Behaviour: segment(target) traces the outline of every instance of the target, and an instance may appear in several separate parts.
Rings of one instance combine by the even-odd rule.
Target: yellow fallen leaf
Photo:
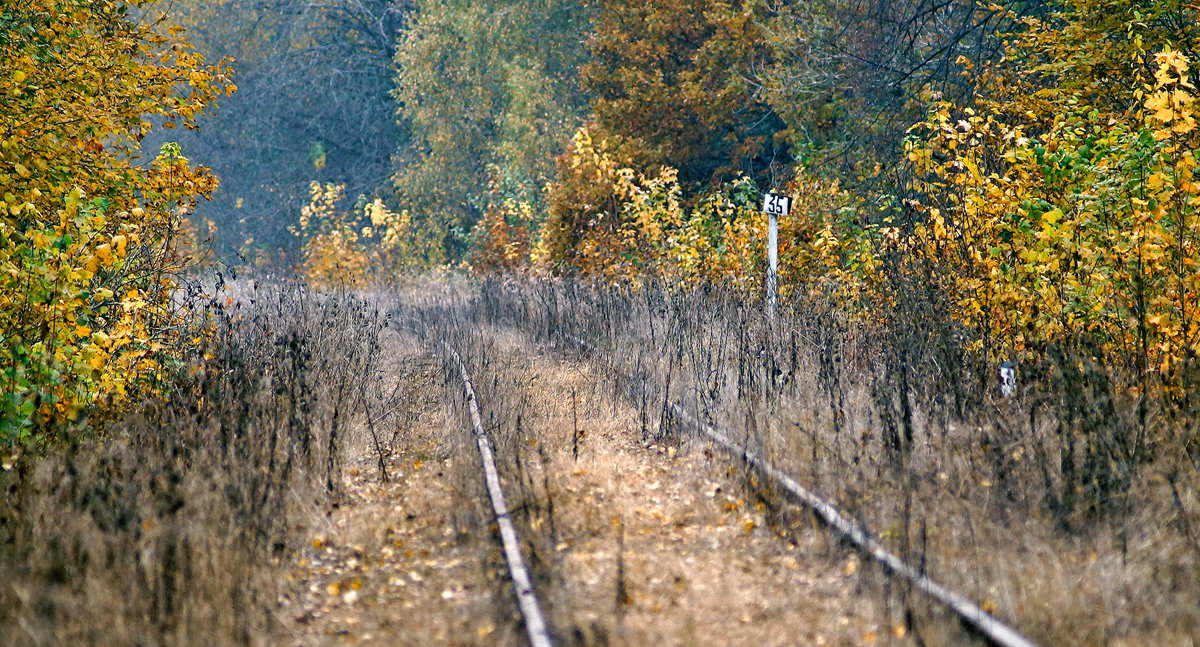
[[[844,575],[849,576],[855,573],[857,569],[858,565],[857,560],[853,559],[848,560],[844,568]]]
[[[338,596],[341,588],[339,584],[335,582],[328,585],[327,590],[328,594],[332,597]]]
[[[91,335],[92,331],[89,327],[80,325],[76,328],[75,333],[80,338],[87,337]]]

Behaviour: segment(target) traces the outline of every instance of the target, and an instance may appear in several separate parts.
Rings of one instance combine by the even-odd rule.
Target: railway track
[[[532,578],[522,555],[516,530],[511,518],[496,466],[492,444],[482,423],[478,402],[469,373],[459,354],[445,342],[443,346],[458,368],[464,391],[469,415],[484,474],[487,491],[501,538],[505,560],[509,571],[518,605],[531,647],[552,647],[549,629],[533,586]]]
[[[866,527],[850,519],[835,505],[814,493],[795,478],[771,464],[764,456],[732,440],[732,434],[705,422],[687,410],[680,402],[668,399],[663,402],[669,413],[680,425],[715,445],[728,455],[741,461],[790,498],[813,512],[831,531],[881,568],[888,575],[905,581],[937,604],[952,612],[966,628],[988,643],[997,647],[1038,647],[1035,643],[967,597],[932,579],[891,551]],[[516,532],[508,513],[495,464],[494,451],[481,422],[478,403],[467,369],[460,356],[447,344],[445,349],[457,367],[463,384],[474,434],[483,466],[489,494],[504,546],[504,552],[530,642],[535,647],[550,645],[549,628],[540,609],[530,576],[520,553]],[[645,376],[630,374],[610,361],[594,344],[559,329],[556,334],[563,347],[573,347],[582,356],[587,356],[615,375],[628,381],[632,389],[645,388]]]
[[[770,464],[762,455],[733,441],[730,434],[703,421],[686,410],[679,402],[668,400],[664,402],[672,416],[731,456],[739,459],[762,475],[766,480],[815,513],[827,527],[883,568],[885,572],[909,582],[912,586],[953,613],[965,625],[995,647],[1039,647],[1017,630],[989,613],[969,598],[933,580],[889,550],[865,527],[851,520],[833,504],[817,495],[791,476]],[[631,385],[644,384],[645,378],[639,375],[630,375],[611,362],[594,345],[573,335],[559,332],[561,340],[604,365],[609,371],[626,379]]]

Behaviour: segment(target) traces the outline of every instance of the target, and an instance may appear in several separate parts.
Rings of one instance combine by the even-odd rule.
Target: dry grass
[[[859,578],[857,559],[797,518],[782,518],[743,488],[746,475],[724,456],[715,455],[705,446],[667,437],[645,437],[638,411],[612,392],[589,364],[564,363],[539,351],[521,335],[482,326],[457,339],[474,359],[474,377],[486,422],[497,440],[508,492],[553,626],[563,644],[754,645],[908,643],[895,638],[904,619],[890,615],[876,586]]]
[[[1190,645],[1200,634],[1200,551],[1194,539],[1200,526],[1195,443],[1198,416],[1177,403],[1132,399],[1122,394],[1128,378],[1065,349],[1038,366],[1023,367],[1021,393],[1012,402],[993,396],[992,367],[977,365],[961,349],[962,332],[945,323],[927,303],[900,304],[893,322],[854,323],[819,301],[791,304],[772,323],[743,301],[721,292],[625,291],[558,283],[491,282],[472,304],[475,318],[513,325],[576,354],[575,337],[600,347],[621,374],[643,374],[649,381],[631,385],[619,374],[607,380],[629,392],[640,420],[658,423],[666,396],[720,425],[865,523],[906,559],[1012,622],[1037,643],[1059,645],[1126,644]],[[923,627],[916,607],[909,609],[910,629],[932,634],[936,623]],[[917,604],[904,590],[897,590],[903,606]]]
[[[347,448],[349,470],[344,475],[346,497],[313,524],[305,546],[290,560],[283,597],[289,621],[281,630],[279,641],[299,645],[345,644],[412,645],[443,644],[470,645],[513,644],[516,634],[500,561],[486,528],[486,509],[474,484],[472,446],[464,444],[462,429],[454,427],[458,417],[448,415],[437,366],[429,359],[423,342],[410,334],[385,333],[381,349],[384,379],[397,381],[396,400],[401,409],[385,442],[386,480],[380,471],[375,440],[363,424],[358,425]],[[464,459],[470,464],[463,469],[457,464]]]
[[[225,292],[197,314],[216,328],[211,340],[193,355],[185,356],[161,396],[148,400],[125,418],[108,424],[102,434],[84,424],[73,430],[74,442],[39,453],[28,452],[0,476],[0,631],[6,645],[118,644],[270,644],[277,621],[276,565],[293,550],[313,512],[338,499],[345,430],[365,403],[355,401],[357,386],[370,377],[363,369],[385,324],[382,312],[365,301],[343,295],[319,296],[297,287],[255,289],[247,284],[232,292],[238,301],[225,308]]]
[[[369,295],[316,295],[301,289],[235,287],[236,306],[209,305],[218,329],[211,345],[183,362],[169,389],[105,432],[22,459],[0,474],[0,631],[7,644],[515,644],[523,636],[484,496],[456,373],[439,350],[444,339],[463,355],[472,373],[528,560],[557,637],[562,644],[963,644],[969,638],[937,611],[857,558],[742,466],[682,432],[663,411],[668,398],[724,427],[877,532],[895,551],[1047,645],[1191,645],[1200,633],[1200,524],[1195,415],[1182,404],[1130,401],[1124,376],[1067,353],[1025,370],[1020,397],[1008,402],[991,396],[988,367],[971,364],[955,331],[922,306],[904,306],[886,326],[857,325],[818,301],[784,307],[773,323],[725,293],[601,290],[568,283],[490,283],[476,288],[454,280]],[[572,341],[580,337],[604,350],[605,362],[591,362]]]

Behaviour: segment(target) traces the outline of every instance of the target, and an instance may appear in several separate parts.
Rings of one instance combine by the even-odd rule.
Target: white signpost
[[[776,304],[778,289],[778,277],[777,273],[778,257],[778,217],[789,215],[791,198],[783,194],[767,193],[764,195],[763,210],[768,216],[769,221],[768,232],[768,262],[766,296],[766,309],[768,316],[773,318]]]

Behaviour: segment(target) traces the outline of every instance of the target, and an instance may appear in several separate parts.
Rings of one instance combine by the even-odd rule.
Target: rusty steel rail
[[[861,552],[880,564],[886,571],[904,579],[933,600],[949,609],[963,622],[995,647],[1038,647],[1035,643],[985,610],[968,598],[933,580],[889,550],[865,527],[851,520],[835,506],[803,486],[795,479],[772,465],[761,455],[731,440],[727,434],[686,411],[678,402],[668,401],[667,406],[671,414],[731,455],[739,458],[781,488],[796,500],[809,508],[830,528]],[[646,381],[640,376],[632,375],[617,367],[592,344],[573,335],[563,334],[563,339],[596,358],[618,375],[623,375],[634,383]]]
[[[459,368],[465,394],[474,435],[481,459],[487,489],[501,537],[505,557],[513,584],[514,590],[531,647],[553,647],[548,626],[533,588],[532,579],[521,554],[517,534],[509,512],[495,463],[492,445],[483,426],[476,395],[466,366],[456,351],[444,343],[444,347]]]

